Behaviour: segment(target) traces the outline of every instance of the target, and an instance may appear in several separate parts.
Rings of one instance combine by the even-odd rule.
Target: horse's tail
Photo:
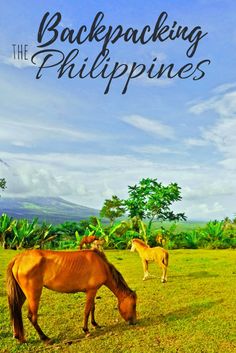
[[[8,301],[10,313],[11,321],[13,325],[14,329],[14,337],[20,340],[20,341],[24,341],[24,329],[23,325],[21,308],[26,298],[25,295],[16,280],[13,274],[12,270],[15,263],[15,259],[13,259],[9,264],[7,270],[7,291]]]
[[[165,250],[163,248],[163,254],[162,263],[167,267],[168,266],[169,258],[169,253]]]

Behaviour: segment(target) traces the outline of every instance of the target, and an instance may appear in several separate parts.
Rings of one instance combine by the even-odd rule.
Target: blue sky
[[[236,212],[235,203],[236,133],[236,28],[236,5],[234,0],[158,1],[76,1],[55,1],[39,2],[10,0],[0,4],[1,19],[0,24],[0,161],[0,177],[6,177],[8,187],[3,196],[60,196],[83,205],[100,208],[104,200],[114,194],[122,198],[127,196],[128,185],[133,185],[144,177],[156,178],[163,183],[177,182],[182,188],[183,201],[175,206],[176,210],[185,212],[190,219],[213,219],[233,216]],[[175,79],[149,80],[145,76],[132,80],[125,95],[121,94],[127,75],[112,82],[109,93],[104,95],[107,80],[101,79],[57,78],[55,69],[47,69],[40,80],[35,79],[37,68],[30,62],[15,61],[12,57],[12,43],[28,43],[29,57],[37,51],[37,32],[42,16],[48,11],[52,14],[59,10],[62,15],[60,30],[66,27],[77,29],[84,24],[89,25],[98,11],[105,13],[104,24],[142,29],[147,24],[153,27],[160,13],[165,10],[168,14],[167,25],[175,21],[190,28],[201,26],[203,32],[209,32],[200,42],[193,58],[188,58],[185,53],[190,44],[180,40],[150,43],[144,45],[120,42],[109,45],[111,60],[130,65],[134,61],[150,65],[155,56],[159,62],[167,65],[174,62],[177,69],[189,61],[195,64],[204,59],[211,59],[211,64],[205,67],[205,77],[199,81]],[[101,45],[94,42],[79,46],[81,63],[87,55],[91,62],[99,52]],[[55,47],[67,52],[77,46],[55,43]]]

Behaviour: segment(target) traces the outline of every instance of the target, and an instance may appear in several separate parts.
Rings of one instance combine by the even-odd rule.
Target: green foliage
[[[173,221],[186,220],[184,213],[175,213],[169,209],[173,202],[179,201],[182,199],[180,191],[181,189],[177,183],[172,183],[166,186],[164,186],[155,179],[146,178],[141,180],[138,185],[130,186],[128,188],[129,198],[125,202],[130,218],[137,217],[142,220],[147,219],[149,220],[147,230],[147,236],[151,235],[151,227],[154,219],[162,221],[168,220]]]
[[[52,241],[58,236],[57,234],[53,234],[51,233],[52,229],[52,224],[48,224],[45,222],[43,222],[43,224],[39,226],[39,225],[36,226],[33,233],[33,238],[31,242],[33,247],[42,249],[43,248],[44,248],[46,243],[48,243]]]
[[[104,217],[109,219],[111,224],[113,224],[115,220],[116,219],[124,215],[125,211],[124,202],[123,200],[119,199],[119,197],[115,195],[113,195],[111,199],[106,199],[102,208],[100,212],[100,216],[103,218]]]
[[[141,180],[138,185],[130,186],[128,188],[129,198],[125,202],[129,212],[130,218],[137,216],[142,219],[147,218],[145,219],[155,218],[162,221],[167,220],[171,221],[185,219],[184,213],[174,214],[171,210],[170,212],[170,207],[173,202],[178,201],[182,199],[180,192],[181,188],[179,187],[177,183],[172,183],[167,186],[163,186],[162,183],[158,183],[156,179],[145,178]]]
[[[6,188],[6,182],[5,178],[0,178],[0,189],[5,190]]]
[[[4,213],[0,218],[0,241],[1,245],[3,248],[7,248],[7,238],[11,236],[12,231],[12,227],[15,221],[13,221],[13,218],[8,216],[8,215]]]
[[[210,221],[203,227],[199,227],[193,230],[178,232],[170,230],[172,229],[162,231],[167,242],[166,245],[168,249],[187,248],[195,249],[198,248],[223,249],[230,248],[236,248],[236,228],[229,228],[225,227],[224,221]]]
[[[73,222],[67,221],[61,224],[54,226],[51,227],[50,234],[55,236],[54,237],[50,242],[48,246],[51,248],[55,248],[68,249],[78,248],[78,246],[81,240],[84,235],[88,235],[89,220],[82,220],[79,222]]]
[[[93,224],[90,224],[89,227],[93,232],[93,234],[105,240],[105,247],[110,248],[117,248],[116,242],[117,243],[119,243],[122,239],[122,243],[124,240],[119,236],[119,232],[117,235],[117,231],[121,230],[119,229],[123,227],[123,223],[119,223],[107,226],[105,226],[102,224],[100,219],[96,217],[93,217]],[[115,240],[118,239],[117,241]]]
[[[13,249],[28,248],[42,248],[46,242],[50,241],[56,236],[52,236],[50,233],[52,226],[45,223],[39,225],[37,217],[30,222],[26,219],[22,219],[18,220],[14,219],[6,214],[2,214],[0,218],[0,239],[1,245],[5,248]]]
[[[77,249],[83,236],[93,234],[105,240],[104,248],[115,249],[125,249],[129,247],[133,238],[137,237],[142,239],[151,246],[163,246],[169,249],[177,249],[181,248],[192,249],[202,248],[217,249],[236,248],[236,224],[232,221],[211,221],[203,226],[196,225],[195,227],[187,225],[179,227],[176,222],[164,223],[147,234],[148,225],[138,217],[117,222],[112,225],[104,224],[98,217],[91,217],[88,221],[72,222],[67,222],[55,226],[45,223],[39,224],[37,218],[30,221],[24,219],[16,220],[6,214],[2,214],[0,218],[0,243],[2,247],[11,249],[26,248],[41,248],[64,249]],[[160,236],[163,243],[157,243]]]
[[[224,229],[224,222],[222,221],[211,221],[209,222],[208,222],[203,230],[208,238],[212,241],[217,240],[221,240],[223,235]]]
[[[34,245],[33,241],[34,237],[33,235],[35,231],[37,226],[38,220],[36,217],[32,222],[29,222],[29,221],[25,219],[21,219],[14,223],[12,227],[13,232],[13,236],[14,236],[9,245],[10,248],[20,248],[18,249],[24,248],[28,248]]]
[[[86,230],[89,225],[89,221],[87,220],[82,220],[84,221],[77,222],[73,222],[67,221],[63,223],[52,227],[52,231],[64,237],[70,238],[74,238],[75,232],[77,231],[80,235],[84,235]]]

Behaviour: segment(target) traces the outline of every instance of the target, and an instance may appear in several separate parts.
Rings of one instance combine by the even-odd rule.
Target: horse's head
[[[137,297],[135,292],[132,292],[132,293],[126,296],[120,301],[119,302],[118,308],[121,315],[124,319],[126,321],[130,324],[132,325],[136,324],[136,303]]]

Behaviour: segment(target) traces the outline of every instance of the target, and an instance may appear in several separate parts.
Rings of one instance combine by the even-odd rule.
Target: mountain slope
[[[91,216],[98,216],[99,211],[95,209],[83,206],[67,201],[62,198],[58,197],[40,197],[18,198],[6,198],[0,197],[0,214],[7,213],[8,215],[18,219],[23,218],[31,219],[37,217],[41,221],[45,221],[56,224],[57,223],[62,223],[66,221],[78,221],[83,219],[87,219]]]

